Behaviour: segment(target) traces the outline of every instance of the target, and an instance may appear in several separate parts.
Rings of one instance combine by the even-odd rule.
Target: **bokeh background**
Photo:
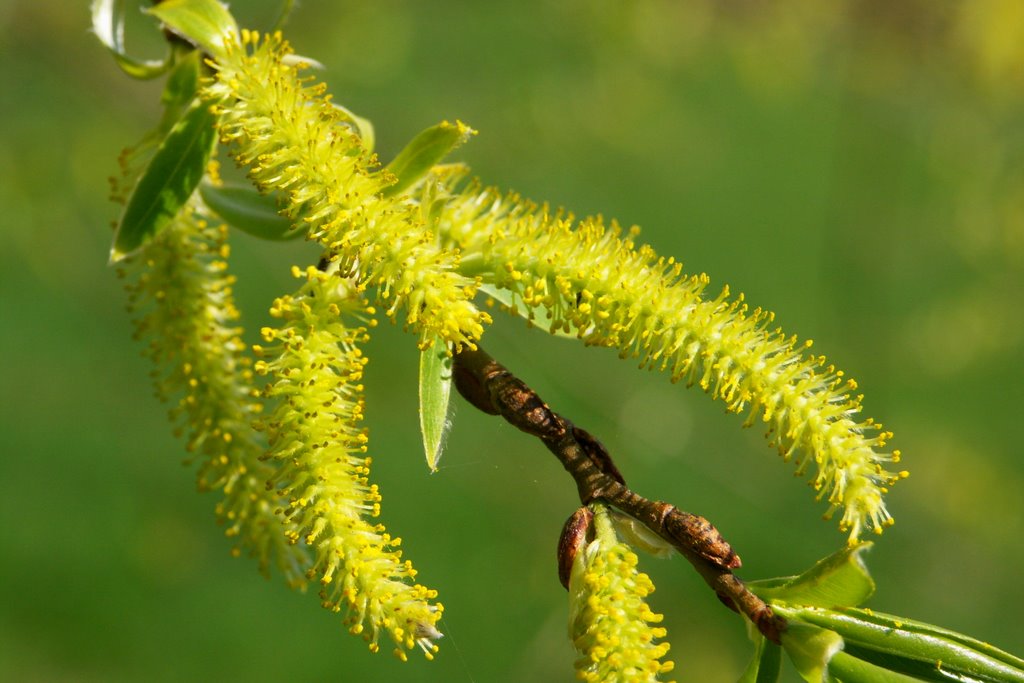
[[[1024,649],[1024,468],[1020,449],[1024,341],[1024,5],[1014,0],[841,1],[577,0],[491,3],[384,1],[304,3],[287,27],[296,49],[327,64],[324,76],[337,100],[376,122],[381,157],[388,159],[417,131],[442,119],[461,118],[481,132],[457,154],[489,182],[583,213],[599,213],[643,226],[642,239],[778,314],[777,320],[860,381],[868,413],[892,428],[912,476],[893,489],[889,505],[897,520],[868,557],[880,585],[871,607],[959,629],[1020,654]],[[130,81],[88,31],[87,3],[0,2],[0,450],[0,681],[570,681],[572,654],[566,638],[566,597],[555,576],[554,547],[562,522],[575,508],[573,483],[540,445],[460,403],[440,473],[426,473],[417,430],[415,343],[401,329],[382,325],[368,349],[368,422],[386,522],[446,605],[442,652],[434,663],[371,655],[315,600],[260,577],[250,561],[232,559],[212,516],[214,497],[197,495],[133,341],[120,285],[106,261],[115,209],[105,197],[117,154],[156,120],[159,84]],[[711,518],[743,555],[745,579],[796,573],[845,540],[761,436],[700,393],[595,351],[500,318],[487,335],[488,347],[562,412],[604,439],[635,490]],[[657,583],[652,606],[664,614],[680,681],[734,681],[749,656],[744,631],[682,559],[641,561]],[[247,330],[259,329],[271,297],[292,287],[287,267],[315,257],[305,244],[279,249],[239,235],[234,248]],[[252,1],[232,7],[244,25],[266,28],[276,14],[275,2]],[[143,53],[156,56],[158,35],[140,18],[128,38]]]

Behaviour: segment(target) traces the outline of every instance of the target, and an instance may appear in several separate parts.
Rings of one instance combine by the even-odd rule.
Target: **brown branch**
[[[460,351],[454,356],[453,379],[460,394],[476,408],[488,414],[498,415],[522,431],[540,439],[559,460],[576,482],[580,500],[583,505],[600,500],[635,518],[675,548],[687,559],[727,606],[746,615],[767,638],[777,643],[786,623],[763,601],[752,593],[731,571],[741,565],[739,557],[710,522],[702,517],[685,512],[667,503],[649,500],[630,490],[608,452],[598,440],[549,408],[534,391],[481,349]]]

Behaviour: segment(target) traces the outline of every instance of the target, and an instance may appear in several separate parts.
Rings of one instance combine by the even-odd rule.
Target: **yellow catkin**
[[[376,161],[327,96],[323,84],[316,84],[300,74],[304,65],[289,63],[290,48],[278,35],[263,37],[246,31],[242,44],[229,44],[223,57],[215,65],[216,77],[203,94],[220,113],[220,136],[260,190],[277,192],[287,201],[281,212],[308,230],[308,235],[322,244],[342,273],[354,275],[360,284],[376,287],[390,317],[404,308],[406,324],[425,339],[440,339],[456,348],[473,345],[491,318],[472,303],[478,282],[458,274],[458,254],[441,248],[414,206],[400,197],[385,197],[380,193],[395,181],[393,176],[379,169]]]
[[[665,637],[667,630],[657,625],[663,617],[653,612],[644,600],[655,590],[648,575],[637,571],[638,558],[628,545],[618,540],[604,505],[594,505],[595,539],[578,553],[574,561],[569,583],[570,607],[570,637],[578,654],[575,665],[577,678],[588,683],[649,683],[672,671],[675,663],[664,659],[669,649],[668,642],[657,642]]]
[[[705,294],[710,279],[704,274],[686,275],[676,260],[658,256],[650,246],[635,243],[636,229],[625,231],[598,218],[581,219],[472,183],[464,187],[458,175],[439,179],[449,197],[436,222],[444,241],[461,251],[488,285],[507,291],[517,309],[544,321],[550,330],[573,333],[586,344],[617,349],[620,355],[638,360],[641,366],[669,372],[672,380],[696,384],[735,413],[747,413],[747,426],[759,419],[768,425],[769,439],[786,460],[796,460],[798,475],[813,467],[812,486],[830,505],[826,517],[842,508],[841,524],[853,544],[865,528],[879,532],[892,521],[883,501],[888,486],[907,474],[886,469],[900,454],[884,450],[892,434],[870,419],[861,419],[861,396],[855,393],[856,383],[809,351],[810,342],[801,342],[773,327],[773,314],[759,308],[751,310],[742,295],[732,297],[727,286],[717,296]]]
[[[311,268],[295,273],[307,280],[295,294],[278,298],[270,311],[280,325],[262,329],[266,346],[259,346],[256,371],[272,380],[264,393],[275,408],[260,424],[270,440],[268,456],[282,464],[271,484],[290,501],[280,512],[287,521],[289,538],[312,548],[316,559],[309,578],[320,581],[322,604],[328,609],[345,612],[350,632],[367,638],[371,651],[379,651],[379,638],[386,633],[394,641],[396,656],[404,660],[406,650],[418,646],[431,659],[441,634],[436,626],[444,607],[433,601],[437,593],[416,582],[413,564],[401,558],[400,539],[390,537],[375,519],[379,515],[381,497],[377,486],[368,482],[367,433],[361,425],[364,410],[362,377],[366,359],[358,346],[368,338],[365,325],[348,326],[345,321],[372,322],[371,311],[353,282]]]
[[[170,417],[187,440],[187,448],[199,465],[198,483],[201,490],[218,490],[224,495],[216,511],[228,534],[236,542],[235,552],[256,555],[263,570],[275,564],[292,584],[302,585],[309,558],[305,552],[288,544],[274,509],[280,506],[280,496],[265,487],[275,468],[260,459],[264,447],[254,439],[251,423],[261,410],[253,387],[250,360],[244,353],[232,292],[233,277],[227,273],[226,227],[209,225],[190,203],[125,269],[136,276],[127,283],[131,309],[137,313],[136,337],[150,340],[145,353],[154,363],[153,379],[158,397],[173,404]]]

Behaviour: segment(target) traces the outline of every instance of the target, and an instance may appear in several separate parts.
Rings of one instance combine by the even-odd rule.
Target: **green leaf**
[[[822,607],[846,607],[860,605],[874,593],[875,585],[861,557],[862,553],[871,547],[871,542],[866,542],[842,550],[823,559],[799,576],[750,582],[749,587],[757,595],[767,601],[781,601],[793,605],[808,605]]]
[[[207,206],[229,225],[261,239],[280,241],[288,240],[304,236],[307,232],[304,226],[295,228],[291,220],[278,213],[279,204],[273,195],[262,195],[253,186],[242,184],[227,184],[218,186],[208,182],[202,182],[199,187],[200,195]]]
[[[755,654],[744,673],[743,673],[737,683],[776,683],[779,679],[781,671],[781,647],[758,634],[755,637]]]
[[[124,42],[124,3],[117,0],[94,0],[91,6],[92,26],[93,31],[98,38],[111,52],[120,68],[130,76],[139,79],[152,79],[165,73],[172,63],[173,56],[171,50],[162,60],[143,60],[134,58],[127,54]]]
[[[522,299],[507,290],[499,288],[489,284],[483,283],[478,287],[478,291],[492,298],[497,302],[505,307],[512,313],[528,320],[529,324],[541,328],[553,336],[573,339],[577,339],[577,334],[562,327],[552,325],[552,320],[547,310],[542,307],[532,307],[526,306]]]
[[[837,633],[845,640],[847,651],[866,661],[927,680],[935,681],[966,680],[993,683],[1024,683],[1024,660],[968,636],[928,624],[862,609],[850,608],[832,610],[814,607],[795,607],[773,604],[772,608],[789,621],[791,627],[796,623],[813,624]]]
[[[842,649],[843,641],[835,632],[795,621],[791,621],[781,635],[782,645],[801,677],[809,683],[822,683],[829,663],[835,654]]]
[[[384,169],[398,177],[397,183],[386,188],[382,194],[389,196],[399,194],[426,175],[428,171],[454,149],[464,143],[475,131],[458,121],[454,124],[446,121],[420,132]]]
[[[226,43],[230,36],[239,36],[239,30],[237,24],[225,5],[215,0],[166,0],[145,11],[159,19],[173,32],[198,46],[215,58],[223,57]]]
[[[203,176],[216,139],[216,115],[212,112],[208,103],[196,100],[162,141],[134,188],[119,222],[110,256],[111,263],[119,261],[140,247],[168,224],[177,214],[189,198]]]
[[[441,456],[444,435],[448,425],[448,413],[452,376],[452,360],[446,345],[436,339],[431,346],[421,351],[419,378],[420,423],[426,459],[431,471],[436,471]]]
[[[829,676],[845,683],[917,683],[916,679],[860,659],[844,651],[840,651],[835,654],[829,662],[828,670]]]

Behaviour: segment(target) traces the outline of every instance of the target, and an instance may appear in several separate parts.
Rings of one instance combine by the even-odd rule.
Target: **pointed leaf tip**
[[[386,188],[383,193],[386,197],[399,194],[417,182],[437,163],[477,132],[459,121],[453,124],[447,121],[420,132],[387,166],[386,170],[398,178],[396,183]]]
[[[115,265],[124,259],[127,255],[126,253],[119,251],[116,247],[112,247],[109,253],[108,261],[108,265],[112,266]]]

